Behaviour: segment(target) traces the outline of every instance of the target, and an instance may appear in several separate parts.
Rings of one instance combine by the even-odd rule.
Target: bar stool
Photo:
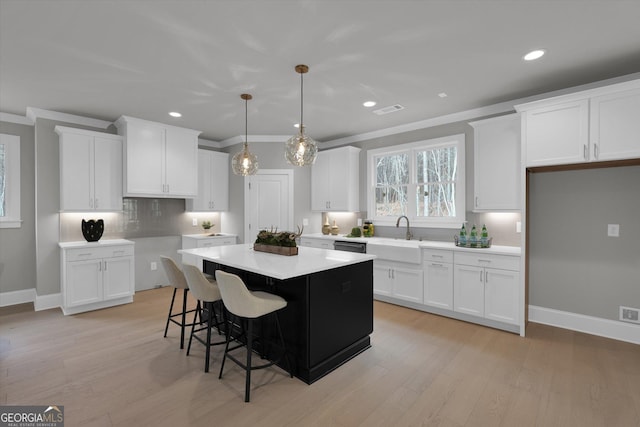
[[[226,358],[230,359],[245,370],[245,403],[250,401],[250,389],[251,371],[268,367],[277,363],[285,357],[290,376],[293,376],[278,318],[277,311],[287,306],[287,301],[276,295],[260,291],[250,292],[240,277],[220,270],[216,270],[216,278],[225,308],[231,313],[247,323],[247,327],[243,329],[246,336],[246,345],[247,352],[245,365],[228,352],[246,346],[242,343],[229,349],[229,344],[231,340],[230,331],[234,325],[227,325],[226,332],[227,339],[219,376],[221,380]],[[252,366],[253,338],[253,320],[274,313],[275,321],[283,353],[279,359],[257,366]]]
[[[218,321],[215,311],[214,304],[221,300],[221,294],[215,281],[208,280],[203,273],[195,266],[188,264],[183,264],[184,275],[189,288],[194,296],[198,301],[198,309],[202,302],[202,309],[207,310],[208,313],[205,321],[206,325],[195,330],[197,312],[194,316],[187,352],[187,356],[189,355],[193,337],[205,346],[205,372],[209,372],[210,348],[214,345],[226,344],[226,340],[211,343],[211,329],[216,326],[219,330],[224,321]],[[195,333],[206,330],[206,340],[204,340]],[[224,311],[222,314],[224,320]],[[201,321],[203,320],[201,315]]]
[[[166,275],[169,281],[169,285],[173,287],[173,294],[168,314],[164,334],[166,338],[167,334],[170,321],[181,327],[180,345],[180,349],[184,349],[184,339],[185,327],[190,325],[186,323],[186,315],[197,310],[198,309],[187,310],[187,296],[189,288],[183,273],[172,258],[161,256],[161,262]],[[177,313],[173,313],[173,308],[176,295],[178,289],[183,289],[183,295],[182,310]],[[180,316],[180,321],[174,318]]]

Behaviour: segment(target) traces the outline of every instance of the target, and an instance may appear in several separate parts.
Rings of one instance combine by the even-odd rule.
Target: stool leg
[[[230,319],[226,319],[225,332],[226,340],[225,349],[223,355],[223,359],[221,365],[219,376],[219,379],[223,378],[222,377],[225,362],[228,351],[230,340],[230,333],[231,328],[230,324],[231,320]],[[223,305],[223,318],[225,318],[225,309]]]
[[[251,371],[252,343],[252,333],[253,319],[247,319],[247,328],[246,345],[247,349],[246,368],[246,374],[245,397],[245,402],[250,402],[250,393]]]
[[[206,343],[205,366],[205,372],[209,372],[209,363],[211,344],[211,336],[212,318],[213,302],[205,302],[205,306],[208,306],[208,315],[207,334]]]
[[[177,288],[174,288],[172,298],[168,315],[164,333],[164,337],[166,337],[171,316],[175,298],[176,294]]]
[[[180,349],[184,349],[184,337],[185,331],[187,304],[187,294],[188,290],[184,288],[183,297],[182,315],[181,328],[181,332]]]
[[[201,305],[199,299],[197,302],[196,310],[194,313],[194,317],[191,330],[188,346],[186,355],[188,356],[190,352],[190,349],[194,332],[197,317],[200,312],[201,308]],[[202,322],[202,317],[200,314],[200,319]]]

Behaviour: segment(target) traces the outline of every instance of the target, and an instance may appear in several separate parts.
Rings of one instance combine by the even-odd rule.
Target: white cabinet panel
[[[640,89],[614,93],[592,98],[591,102],[590,133],[590,139],[592,147],[591,156],[593,160],[599,161],[636,158],[640,157],[640,140],[638,135],[640,116]]]
[[[335,149],[327,150],[319,152],[315,163],[312,167],[311,188],[311,206],[313,211],[345,211],[354,212],[359,211],[359,155],[360,149],[355,147],[343,147]]]
[[[186,200],[186,209],[189,211],[224,211],[228,210],[229,202],[229,154],[200,149],[198,152],[198,197]]]
[[[491,319],[503,322],[517,324],[519,311],[518,306],[518,298],[519,272],[515,271],[492,269],[485,269],[485,317]]]
[[[102,301],[102,260],[88,260],[86,261],[78,261],[69,263],[67,271],[66,284],[66,291],[64,294],[64,302],[66,306],[72,307],[89,304]]]
[[[462,265],[455,265],[454,276],[454,309],[455,311],[471,315],[484,317],[484,296],[485,292],[484,285],[484,268]]]
[[[449,310],[453,310],[453,265],[449,263],[425,260],[424,265],[424,304]]]
[[[65,211],[109,211],[122,210],[122,140],[121,136],[59,126],[54,129],[60,135],[60,210]]]
[[[108,258],[103,261],[104,268],[103,275],[104,300],[129,296],[134,293],[134,282],[132,278],[134,274],[133,256],[126,256],[128,257]]]
[[[387,295],[396,298],[421,304],[423,301],[423,271],[417,268],[413,268],[408,264],[399,263],[375,259],[374,262],[374,293],[381,295]]]
[[[379,295],[388,296],[393,296],[393,280],[391,276],[391,270],[388,264],[382,263],[378,261],[374,260],[373,272],[374,284],[374,293]]]
[[[198,146],[197,133],[192,131],[173,127],[165,127],[165,150],[164,154],[165,176],[165,192],[172,196],[193,197],[197,197],[198,175]]]
[[[507,115],[470,123],[474,130],[474,211],[511,211],[520,209],[520,177],[521,173],[520,136],[520,118],[518,114]]]

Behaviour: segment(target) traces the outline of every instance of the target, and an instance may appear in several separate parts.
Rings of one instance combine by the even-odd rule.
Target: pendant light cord
[[[245,136],[244,147],[246,151],[246,149],[248,145],[248,99],[245,99]]]
[[[301,113],[300,128],[300,132],[302,135],[303,131],[303,75],[305,74],[301,73],[300,72],[301,80],[301,98],[300,96],[301,102],[301,109],[300,107]]]

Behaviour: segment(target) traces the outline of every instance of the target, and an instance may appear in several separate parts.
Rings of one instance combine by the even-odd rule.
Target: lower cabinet
[[[423,256],[424,278],[424,304],[431,306],[449,310],[453,310],[453,252],[441,250],[423,249]]]
[[[132,302],[135,288],[134,283],[134,243],[122,240],[118,240],[119,244],[109,244],[78,242],[61,243],[61,273],[62,309],[65,314],[73,314],[107,307]]]
[[[454,311],[506,323],[518,324],[519,278],[519,257],[485,254],[487,255],[479,255],[467,253],[455,253],[454,258]]]
[[[408,264],[375,259],[374,262],[373,272],[374,278],[374,293],[379,295],[388,296],[408,301],[419,303],[423,303],[423,272],[419,265]]]

